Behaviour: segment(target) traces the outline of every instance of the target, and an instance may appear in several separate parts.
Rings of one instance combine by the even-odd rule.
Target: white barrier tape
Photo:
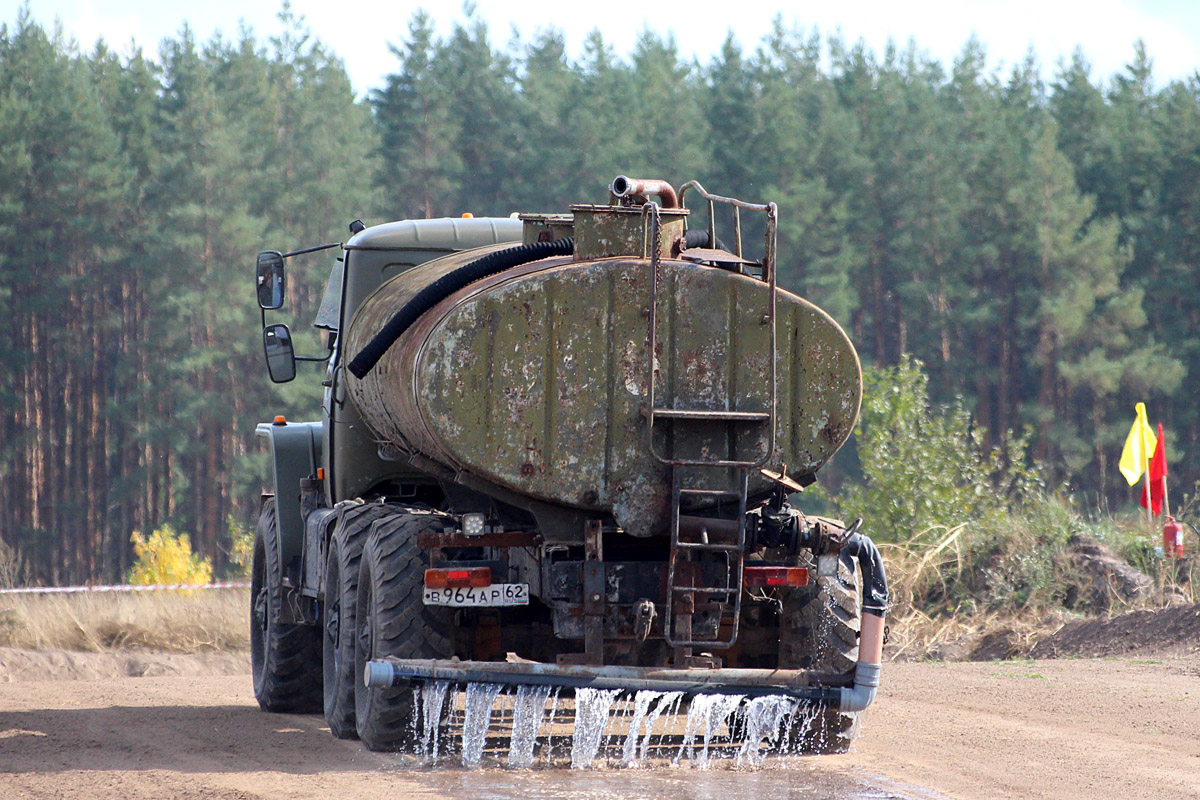
[[[40,594],[63,593],[102,592],[128,592],[174,590],[249,588],[251,584],[247,582],[223,582],[206,584],[138,585],[75,586],[71,587],[30,587],[6,589],[0,589],[0,594]]]

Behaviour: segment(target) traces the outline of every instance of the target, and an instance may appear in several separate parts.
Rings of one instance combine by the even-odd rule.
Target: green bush
[[[1155,552],[1162,526],[1149,526],[1143,518],[1122,519],[1078,508],[1073,493],[1049,491],[1029,454],[1027,436],[1008,434],[1004,448],[988,447],[984,431],[974,425],[961,400],[941,409],[929,403],[927,379],[918,360],[906,359],[895,368],[866,371],[862,412],[854,433],[863,476],[847,478],[837,496],[818,495],[834,506],[833,512],[847,520],[862,516],[865,529],[879,545],[888,569],[893,637],[912,653],[1016,617],[1034,621],[1058,614],[1128,608],[1132,602],[1159,602],[1168,592],[1195,598],[1190,577]],[[1125,598],[1095,591],[1095,575],[1080,565],[1070,541],[1075,534],[1093,539],[1157,582],[1159,593]]]
[[[918,360],[906,357],[896,368],[865,371],[862,411],[855,431],[863,473],[862,482],[849,482],[834,502],[845,518],[863,516],[869,530],[878,541],[905,542],[931,528],[951,529],[962,524],[975,524],[1003,514],[1018,500],[1041,488],[1041,479],[1028,460],[1026,438],[1012,436],[1007,449],[988,448],[983,442],[983,431],[973,424],[961,401],[939,412],[928,399],[928,380]]]
[[[227,519],[227,525],[230,542],[227,553],[229,564],[229,577],[247,578],[251,576],[252,561],[255,533],[254,529],[234,515],[230,515]]]
[[[839,496],[831,499],[844,519],[863,516],[866,530],[882,545],[894,589],[895,606],[932,614],[958,611],[1017,611],[1061,605],[1078,582],[1069,552],[1070,536],[1079,533],[1095,538],[1141,566],[1144,538],[1133,537],[1110,520],[1090,521],[1074,507],[1068,497],[1047,492],[1039,470],[1029,457],[1027,436],[1008,434],[1005,447],[987,447],[983,430],[974,425],[961,400],[945,408],[933,407],[928,396],[928,381],[918,360],[907,358],[894,368],[866,371],[862,412],[855,431],[862,468],[862,480],[848,480]]]

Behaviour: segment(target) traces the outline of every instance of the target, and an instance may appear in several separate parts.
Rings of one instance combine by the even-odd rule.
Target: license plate
[[[529,605],[529,586],[526,582],[512,584],[496,584],[486,587],[436,589],[424,588],[423,603],[429,605],[464,607],[484,607]]]

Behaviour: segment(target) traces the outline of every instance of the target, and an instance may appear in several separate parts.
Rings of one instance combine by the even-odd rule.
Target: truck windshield
[[[326,289],[314,322],[314,327],[322,329],[338,330],[340,325],[339,316],[340,312],[344,265],[344,259],[339,259],[334,265],[329,277]]]

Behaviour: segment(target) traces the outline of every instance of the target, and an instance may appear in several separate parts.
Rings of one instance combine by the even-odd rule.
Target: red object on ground
[[[1168,517],[1168,520],[1163,529],[1163,549],[1165,557],[1183,558],[1182,527],[1173,517]]]

